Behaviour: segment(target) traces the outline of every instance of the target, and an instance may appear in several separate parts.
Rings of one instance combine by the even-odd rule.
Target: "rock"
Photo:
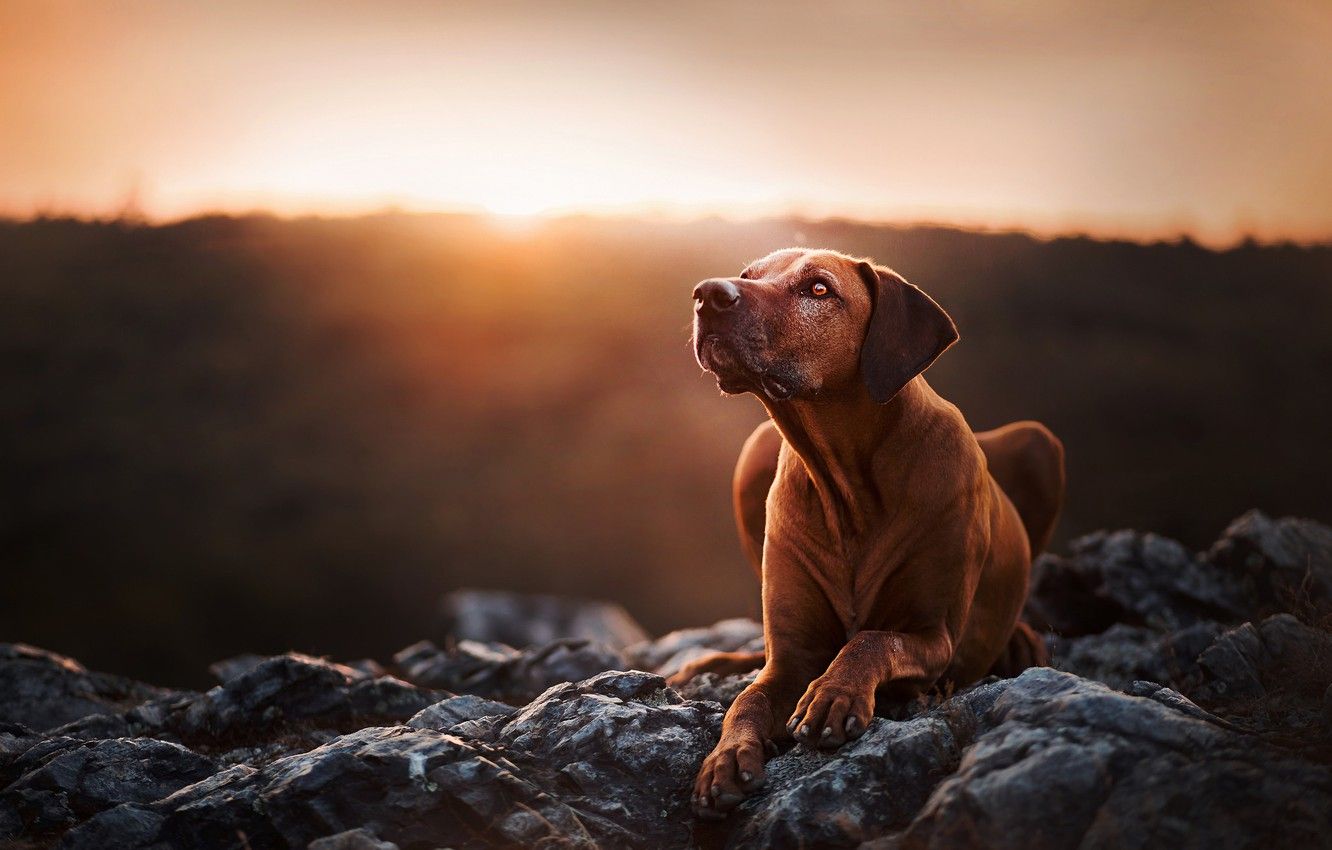
[[[1145,680],[1168,683],[1178,687],[1185,686],[1200,675],[1196,659],[1226,629],[1218,623],[1200,622],[1173,632],[1164,633],[1147,627],[1115,624],[1102,633],[1073,638],[1056,638],[1051,641],[1052,660],[1051,666],[1102,682],[1119,689],[1127,688],[1135,680]]]
[[[1325,695],[1332,682],[1332,633],[1309,627],[1288,614],[1275,615],[1257,624],[1247,623],[1224,634],[1198,658],[1203,680],[1189,694],[1199,703],[1225,717],[1259,729],[1293,731],[1327,738],[1329,730],[1323,720]]]
[[[994,700],[1010,686],[1007,681],[972,689],[939,708],[902,723],[875,717],[862,737],[831,754],[796,746],[768,763],[765,791],[744,803],[732,817],[737,821],[726,846],[736,848],[852,847],[906,826],[925,804],[936,786],[959,767],[964,749],[971,743]]]
[[[443,633],[455,639],[504,644],[520,648],[547,644],[564,639],[580,639],[619,649],[644,641],[647,635],[638,623],[618,604],[545,595],[464,589],[446,595],[440,602],[440,616]]]
[[[758,670],[750,673],[723,676],[713,673],[700,674],[678,688],[678,692],[686,699],[715,701],[727,709],[739,695],[757,676]]]
[[[756,675],[700,675],[675,692],[656,673],[620,670],[631,665],[669,671],[699,653],[761,648],[761,630],[751,621],[737,619],[619,648],[584,639],[563,639],[519,650],[497,641],[413,645],[396,656],[393,677],[372,661],[343,665],[301,655],[237,657],[214,665],[221,684],[205,693],[163,691],[86,671],[74,661],[25,646],[0,651],[0,706],[22,720],[0,719],[0,842],[81,850],[106,847],[333,848],[651,848],[746,847],[983,848],[1325,846],[1332,831],[1332,631],[1320,610],[1324,527],[1252,514],[1236,522],[1206,555],[1192,555],[1170,540],[1130,532],[1093,535],[1076,543],[1072,556],[1044,559],[1031,609],[1066,631],[1048,638],[1059,670],[1046,668],[901,705],[882,703],[864,736],[831,754],[790,746],[769,761],[766,786],[721,823],[695,823],[687,805],[695,772],[717,739],[724,709]],[[1291,612],[1243,623],[1252,612],[1273,604]]]
[[[633,667],[669,676],[676,672],[686,663],[700,656],[719,651],[761,651],[763,647],[763,632],[761,624],[747,618],[734,618],[720,621],[712,626],[677,630],[655,640],[642,642],[629,647],[625,652],[626,658]]]
[[[312,841],[308,846],[308,850],[399,850],[398,845],[388,842],[381,841],[371,832],[363,828],[357,828]]]
[[[1324,842],[1332,823],[1332,771],[1152,701],[1123,695],[1053,670],[1034,669],[1009,682],[979,721],[983,728],[955,773],[940,784],[921,811],[891,845],[902,849],[935,847],[1056,848],[1087,847],[1188,847],[1315,846]]]
[[[255,654],[243,654],[215,662],[208,667],[209,671],[219,683],[223,684],[252,670],[265,660],[266,656]]]
[[[0,725],[0,788],[5,787],[16,776],[11,771],[11,766],[30,749],[44,739],[42,735],[20,724],[4,723]]]
[[[438,731],[446,731],[461,723],[478,720],[489,717],[507,717],[517,710],[512,706],[473,695],[463,695],[442,700],[420,711],[407,722],[408,726],[417,729],[432,729]]]
[[[404,721],[447,695],[390,677],[370,679],[350,668],[308,656],[290,653],[266,659],[202,695],[174,708],[164,724],[185,740],[243,739],[293,722],[342,731],[384,721]]]
[[[1203,709],[1177,691],[1154,682],[1137,681],[1124,690],[1128,695],[1144,697],[1160,703],[1195,719],[1202,720],[1224,728],[1236,731],[1244,731],[1227,721]]]
[[[115,714],[154,697],[165,695],[167,691],[113,675],[89,672],[74,659],[23,644],[0,644],[0,723],[19,723],[39,731],[48,730],[90,715]]]
[[[1241,580],[1231,572],[1191,554],[1178,542],[1153,534],[1119,531],[1111,533],[1099,532],[1076,539],[1071,545],[1072,556],[1042,555],[1034,565],[1026,616],[1036,626],[1069,638],[1102,632],[1115,623],[1146,626],[1163,631],[1173,631],[1202,622],[1240,623],[1250,610]]]
[[[1251,602],[1251,616],[1277,612],[1299,613],[1306,620],[1320,619],[1332,615],[1332,528],[1309,520],[1296,518],[1272,519],[1255,509],[1243,515],[1230,524],[1204,557],[1208,562],[1241,579]]]
[[[715,741],[722,713],[713,705],[683,702],[656,676],[643,673],[607,673],[582,683],[556,686],[499,727],[491,740],[470,740],[440,732],[402,727],[368,728],[346,735],[306,753],[290,756],[258,770],[235,768],[157,802],[109,810],[70,832],[64,845],[70,848],[94,847],[98,841],[128,848],[168,845],[242,848],[241,832],[252,847],[297,846],[358,827],[399,846],[499,847],[514,846],[583,847],[685,847],[691,843],[686,791],[703,756]]]
[[[529,701],[553,685],[568,682],[576,682],[607,670],[627,667],[623,655],[608,647],[585,640],[559,640],[544,646],[519,651],[501,644],[481,644],[465,640],[448,649],[441,649],[425,640],[395,654],[395,662],[406,678],[419,685],[502,700],[520,705]]]
[[[215,773],[218,766],[211,760],[176,744],[149,739],[117,739],[85,742],[74,741],[55,749],[32,748],[10,768],[22,774],[0,792],[0,838],[11,838],[21,833],[36,835],[60,829],[123,802],[150,803]]]
[[[407,679],[417,683],[456,691],[473,679],[482,680],[492,676],[495,669],[522,657],[521,652],[505,644],[480,642],[464,640],[450,646],[445,650],[426,640],[408,646],[394,655],[395,668]]]
[[[372,678],[362,671],[295,652],[258,661],[214,665],[224,683],[205,693],[180,693],[148,701],[120,714],[92,715],[57,728],[53,734],[84,740],[121,737],[150,736],[181,741],[210,752],[221,752],[222,760],[267,761],[295,750],[314,746],[341,732],[383,722],[404,722],[450,694],[413,685],[388,675]]]
[[[1332,529],[1313,521],[1294,518],[1273,520],[1257,510],[1237,518],[1206,553],[1195,556],[1174,540],[1131,531],[1099,532],[1073,540],[1071,556],[1042,555],[1034,566],[1027,616],[1031,623],[1069,638],[1099,633],[1116,623],[1146,626],[1166,632],[1209,620],[1231,625],[1279,612],[1295,613],[1305,620],[1332,622]]]
[[[1040,668],[963,692],[911,720],[898,723],[876,718],[862,738],[830,755],[797,747],[769,762],[767,790],[741,805],[728,847],[1022,848],[1026,850],[1096,846],[1293,846],[1319,842],[1332,822],[1332,768],[1307,763],[1215,723],[1176,693],[1152,700],[1129,696],[1066,673]],[[1290,812],[1290,818],[1271,818],[1277,809]]]
[[[682,847],[690,844],[689,790],[704,756],[712,749],[718,739],[723,711],[713,703],[684,702],[659,676],[636,672],[607,672],[580,683],[556,686],[502,726],[495,738],[525,765],[559,766],[556,786],[570,789],[556,792],[581,812],[591,812],[617,828],[605,831],[604,846],[645,847]]]

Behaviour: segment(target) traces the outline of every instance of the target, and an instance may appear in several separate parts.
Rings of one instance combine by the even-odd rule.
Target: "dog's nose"
[[[734,307],[740,299],[741,295],[739,288],[730,281],[722,279],[714,279],[702,282],[695,288],[693,293],[696,311],[721,312]]]

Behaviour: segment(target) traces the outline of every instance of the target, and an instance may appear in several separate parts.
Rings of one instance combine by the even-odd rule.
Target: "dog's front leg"
[[[764,784],[764,763],[775,751],[774,738],[788,738],[784,723],[809,682],[826,669],[838,650],[838,622],[808,572],[770,545],[765,551],[763,601],[766,662],[756,678],[734,701],[723,720],[720,741],[703,762],[695,783],[692,800],[695,812],[702,818],[721,818],[747,795]]]
[[[705,818],[721,818],[747,795],[762,785],[764,780],[764,763],[775,750],[774,732],[782,732],[781,719],[790,712],[806,683],[815,673],[816,669],[790,669],[786,672],[774,670],[771,661],[757,679],[738,696],[724,717],[720,741],[702,764],[694,786],[693,803],[696,814]]]
[[[799,742],[812,746],[836,749],[847,740],[859,737],[867,728],[873,714],[876,689],[890,683],[919,693],[934,683],[947,668],[952,658],[953,642],[947,629],[940,627],[918,632],[862,631],[852,637],[821,676],[810,683],[787,723],[787,728]]]

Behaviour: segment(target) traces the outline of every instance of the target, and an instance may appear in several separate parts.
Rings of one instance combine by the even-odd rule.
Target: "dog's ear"
[[[861,262],[858,269],[870,292],[873,308],[860,356],[861,373],[872,398],[879,403],[886,403],[911,380],[930,366],[934,360],[960,338],[954,322],[944,309],[925,293],[889,269]]]

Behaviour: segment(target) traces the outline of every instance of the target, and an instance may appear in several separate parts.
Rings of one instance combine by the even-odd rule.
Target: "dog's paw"
[[[677,689],[691,681],[700,671],[695,670],[692,664],[685,664],[680,670],[666,678],[667,685]]]
[[[864,733],[872,717],[874,705],[874,691],[839,682],[825,675],[810,684],[787,725],[787,729],[797,741],[807,746],[834,749]]]
[[[765,778],[764,763],[769,750],[765,743],[757,738],[738,737],[732,740],[723,739],[704,761],[694,785],[692,803],[695,814],[702,819],[721,819],[748,795],[762,786]]]

